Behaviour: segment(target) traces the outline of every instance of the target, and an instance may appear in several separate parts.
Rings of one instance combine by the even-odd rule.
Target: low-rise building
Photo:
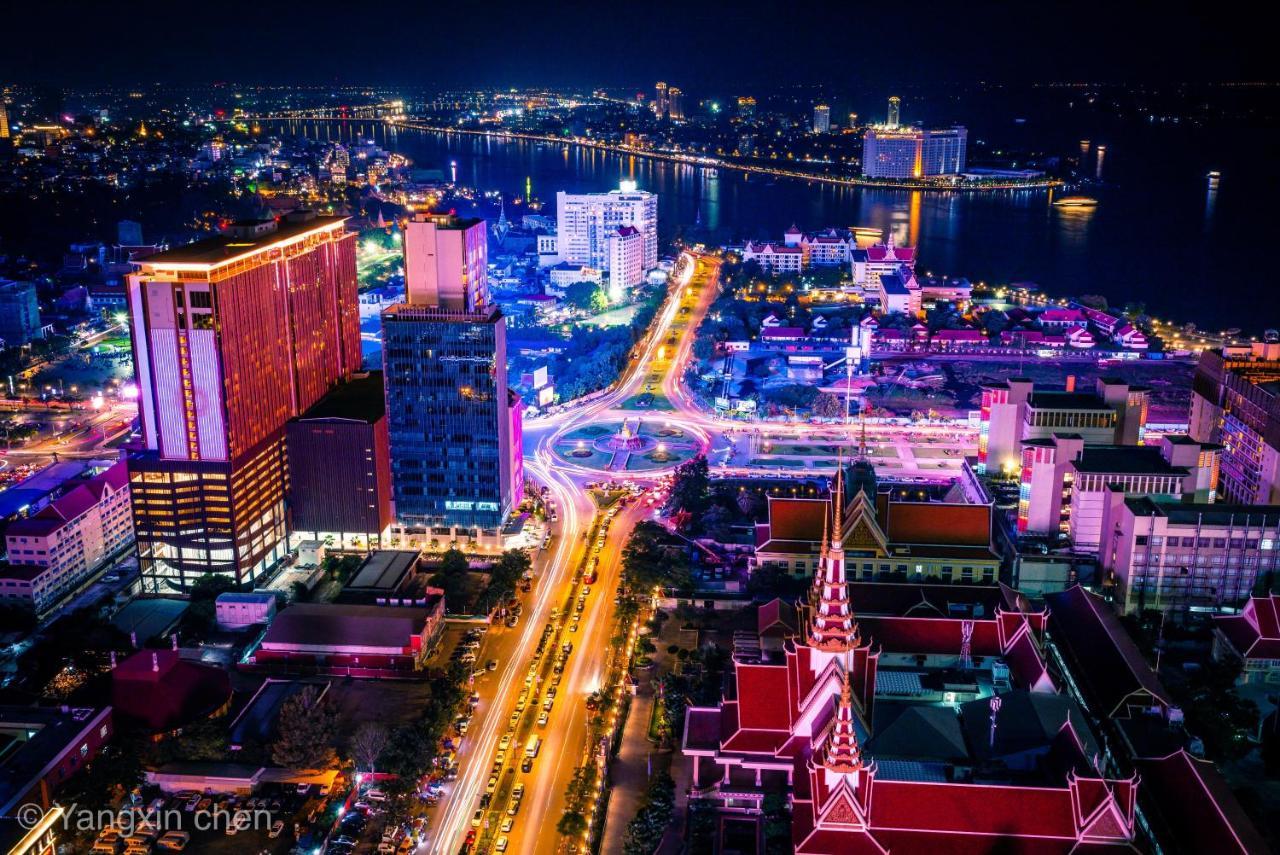
[[[1234,662],[1242,668],[1239,682],[1248,684],[1255,683],[1280,684],[1280,596],[1271,593],[1264,596],[1252,596],[1238,615],[1214,615],[1213,658],[1218,661]]]
[[[321,672],[373,677],[411,676],[422,668],[429,652],[443,627],[444,603],[442,596],[435,595],[412,607],[310,603],[295,604],[279,613],[250,657],[250,664],[261,667],[282,666],[295,671],[301,667]]]
[[[757,242],[747,241],[743,251],[743,262],[756,262],[764,271],[772,273],[797,274],[803,270],[804,252],[800,246],[790,246],[767,242]]]
[[[1201,352],[1193,381],[1189,431],[1192,437],[1200,441],[1220,443],[1224,446],[1222,462],[1222,494],[1227,501],[1245,504],[1280,504],[1280,342],[1259,342],[1247,347],[1232,347]]]
[[[133,543],[133,527],[130,506],[130,491],[126,465],[122,460],[100,474],[76,485],[32,516],[14,521],[6,528],[5,541],[9,567],[0,571],[0,602],[15,603],[44,615],[88,580],[107,560]]]
[[[24,705],[20,706],[0,706],[0,744],[5,748],[0,754],[0,817],[15,817],[19,806],[33,804],[46,811],[53,805],[56,793],[69,779],[95,759],[114,732],[112,708],[46,707]]]
[[[217,626],[224,630],[236,630],[257,625],[269,624],[276,614],[277,598],[275,593],[268,591],[256,591],[254,592],[224,592],[218,595],[215,601],[215,614]]]
[[[850,253],[851,271],[855,284],[867,288],[874,288],[880,277],[904,266],[914,271],[916,260],[916,249],[912,247],[899,247],[891,234],[884,243],[862,248],[851,248]]]

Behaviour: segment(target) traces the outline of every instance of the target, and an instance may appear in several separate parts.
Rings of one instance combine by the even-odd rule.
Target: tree
[[[315,685],[308,685],[285,701],[281,708],[278,721],[279,735],[272,748],[272,761],[278,765],[298,769],[325,769],[337,764],[334,744],[338,728],[337,709]]]
[[[685,511],[696,516],[704,512],[708,500],[710,479],[708,462],[703,454],[698,456],[680,465],[674,473],[670,496],[667,502],[668,511]]]
[[[519,581],[531,565],[531,559],[523,550],[512,549],[504,552],[491,568],[489,583],[481,600],[479,611],[487,611],[503,603],[512,596]]]
[[[457,612],[462,608],[467,598],[467,575],[469,568],[469,563],[464,553],[454,547],[444,553],[438,570],[429,580],[430,584],[444,590],[446,606]]]
[[[599,313],[608,307],[608,301],[605,292],[597,283],[588,281],[571,283],[565,290],[565,302],[574,308],[591,313]]]
[[[630,584],[639,591],[646,591],[656,586],[686,588],[691,584],[688,561],[683,552],[683,546],[673,547],[670,542],[673,538],[662,526],[652,521],[646,520],[637,524],[623,550],[623,570]]]
[[[350,754],[357,768],[373,772],[388,742],[389,735],[385,725],[377,721],[367,721],[360,724],[352,736],[350,743]]]
[[[844,401],[837,395],[830,393],[820,393],[814,400],[811,406],[814,415],[823,418],[837,418],[844,415]]]
[[[569,837],[576,837],[581,835],[587,830],[587,821],[580,812],[568,810],[562,816],[558,822],[556,827],[559,834]]]
[[[1085,307],[1101,311],[1107,311],[1108,307],[1108,302],[1105,296],[1093,294],[1085,294],[1078,297],[1078,302]]]

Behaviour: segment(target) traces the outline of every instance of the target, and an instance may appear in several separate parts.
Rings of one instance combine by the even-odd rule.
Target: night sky
[[[1243,6],[1144,2],[1038,3],[953,2],[791,3],[621,2],[373,2],[199,3],[195,2],[32,2],[9,5],[0,20],[0,79],[39,84],[262,82],[404,85],[571,85],[648,86],[657,78],[683,82],[687,90],[786,83],[873,86],[983,81],[1204,82],[1278,79],[1276,52],[1266,44],[1271,31]]]

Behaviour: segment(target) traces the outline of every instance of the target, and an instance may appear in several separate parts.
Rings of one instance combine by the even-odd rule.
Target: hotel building
[[[944,175],[955,175],[964,171],[966,159],[967,131],[962,125],[943,129],[928,129],[901,125],[900,120],[899,103],[896,97],[890,99],[887,123],[868,127],[864,137],[863,164],[863,175],[870,178],[913,179]]]
[[[520,468],[519,402],[513,402],[507,387],[505,319],[488,293],[485,222],[448,215],[418,215],[405,228],[407,302],[392,306],[383,313],[386,412],[389,431],[395,516],[407,535],[479,536],[499,530],[520,497],[522,476]]]
[[[1280,342],[1267,343],[1202,352],[1194,377],[1189,429],[1191,436],[1198,441],[1220,443],[1222,447],[1221,493],[1226,501],[1243,504],[1280,504]]]
[[[605,270],[610,268],[609,238],[618,234],[620,228],[629,226],[637,230],[642,238],[642,263],[646,271],[656,267],[658,261],[657,194],[636,190],[634,182],[623,182],[620,189],[604,193],[571,194],[561,191],[557,193],[557,245],[559,260]]]
[[[1005,381],[984,386],[981,395],[978,458],[978,472],[1014,471],[1022,459],[1022,443],[1028,440],[1049,439],[1056,433],[1076,434],[1085,444],[1106,445],[1138,445],[1143,438],[1149,402],[1149,391],[1143,387],[1132,387],[1113,378],[1099,378],[1093,393],[1075,391],[1074,378],[1069,378],[1066,390],[1038,390],[1028,378],[1011,378]]]
[[[154,593],[179,592],[204,573],[224,573],[242,584],[260,581],[286,553],[288,529],[285,427],[361,365],[354,233],[347,233],[342,217],[317,217],[304,213],[283,220],[237,223],[220,235],[148,257],[129,278],[129,298],[144,448],[129,455],[131,497],[144,587]]]

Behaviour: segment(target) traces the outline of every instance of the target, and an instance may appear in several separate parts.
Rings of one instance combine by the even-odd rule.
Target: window
[[[193,291],[189,292],[189,304],[191,308],[201,308],[208,309],[212,308],[211,293],[208,291]]]

